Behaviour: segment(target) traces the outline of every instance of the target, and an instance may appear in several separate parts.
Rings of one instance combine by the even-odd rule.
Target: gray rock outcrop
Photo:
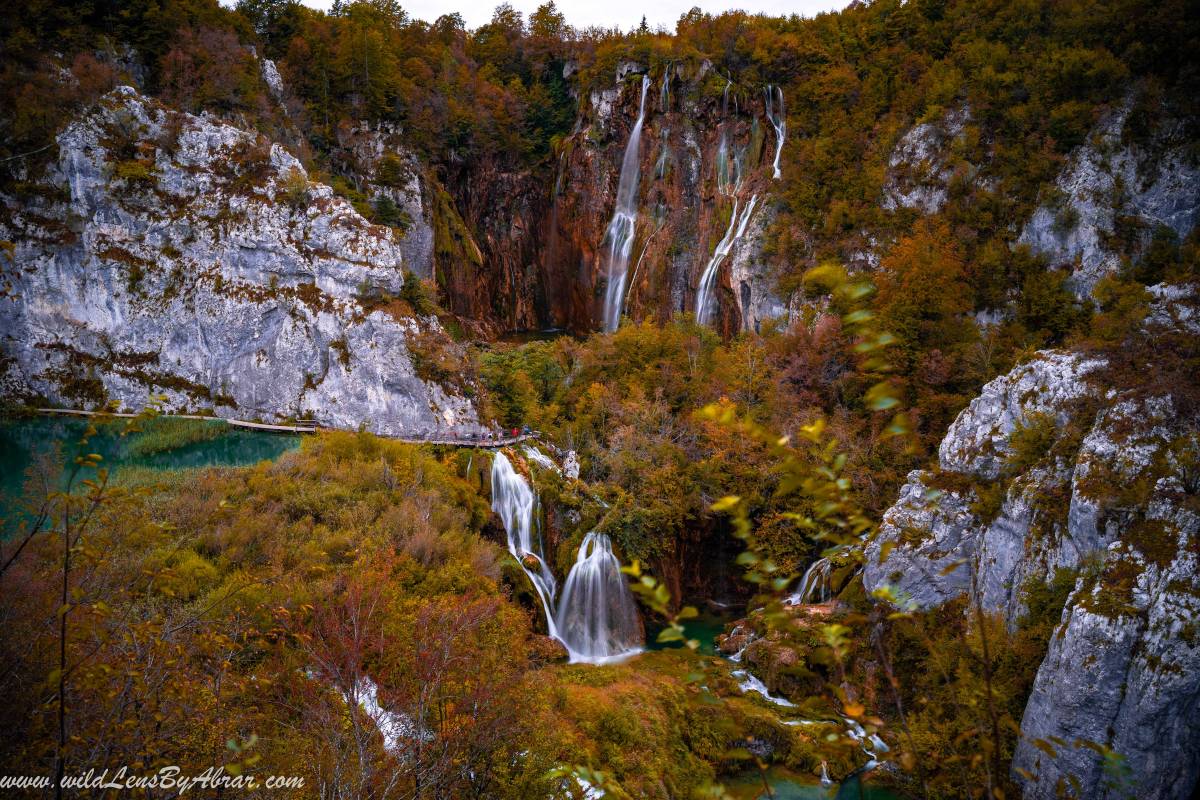
[[[1067,569],[1076,579],[1025,709],[1012,775],[1028,800],[1054,799],[1064,786],[1072,797],[1124,798],[1133,786],[1141,798],[1189,798],[1200,774],[1200,582],[1200,427],[1188,405],[1161,391],[1131,390],[1113,384],[1104,359],[1065,352],[1045,352],[988,384],[951,427],[940,448],[937,469],[912,472],[895,505],[886,512],[877,539],[869,545],[864,580],[867,589],[925,609],[973,592],[983,607],[1018,625],[1026,610],[1025,591]],[[1153,307],[1143,324],[1148,336],[1200,334],[1194,288],[1153,287]]]
[[[954,143],[961,138],[970,119],[969,109],[962,106],[946,112],[940,120],[920,123],[909,129],[897,143],[889,157],[887,174],[880,206],[886,210],[893,211],[902,208],[917,210],[925,214],[937,214],[947,201],[949,184],[957,170],[951,154]]]
[[[122,407],[140,408],[151,394],[166,394],[169,408],[265,419],[312,417],[324,424],[401,435],[480,429],[466,386],[444,386],[421,377],[423,367],[457,349],[432,317],[418,317],[397,299],[404,287],[402,248],[391,229],[370,224],[327,186],[311,182],[300,163],[280,146],[212,119],[173,112],[123,86],[101,100],[93,111],[70,124],[58,137],[59,156],[26,197],[3,197],[0,239],[12,244],[0,257],[13,292],[0,303],[0,392],[7,396],[80,407],[115,399]]]
[[[1088,296],[1099,279],[1121,267],[1121,255],[1108,245],[1121,217],[1126,228],[1133,219],[1142,228],[1139,238],[1146,241],[1158,224],[1172,229],[1182,240],[1200,221],[1200,169],[1187,137],[1177,135],[1183,123],[1167,120],[1150,142],[1131,142],[1125,131],[1135,101],[1132,95],[1101,119],[1085,144],[1076,148],[1056,183],[1055,200],[1038,208],[1019,236],[1019,242],[1048,257],[1052,266],[1066,265],[1072,269],[1071,286],[1079,297]]]

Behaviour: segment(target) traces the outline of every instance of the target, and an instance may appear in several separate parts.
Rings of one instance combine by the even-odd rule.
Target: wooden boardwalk
[[[510,446],[538,437],[536,433],[514,435],[485,438],[462,438],[439,435],[422,438],[395,436],[383,436],[386,438],[411,444],[425,444],[486,449]],[[323,428],[312,421],[301,421],[295,424],[263,423],[222,417],[180,414],[160,414],[161,417],[206,421],[220,421],[236,427],[267,432],[304,434],[315,433]],[[37,412],[49,415],[66,415],[92,417],[97,416],[108,416],[122,418],[133,418],[138,414],[122,412],[101,412],[73,409],[38,408]]]

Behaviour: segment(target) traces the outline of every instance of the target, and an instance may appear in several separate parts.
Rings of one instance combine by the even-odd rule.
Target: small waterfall
[[[638,117],[624,152],[618,186],[614,213],[605,235],[608,250],[607,261],[607,280],[603,316],[603,324],[605,332],[614,332],[619,325],[624,296],[627,269],[635,235],[635,226],[637,214],[637,199],[640,163],[639,148],[645,113],[645,102],[650,82],[649,76],[644,74]]]
[[[585,538],[578,552],[577,559],[568,576],[559,602],[556,621],[558,636],[567,648],[572,662],[601,663],[638,652],[643,644],[640,624],[634,598],[620,570],[620,563],[612,551],[611,543],[607,535],[591,532]]]
[[[427,742],[432,741],[433,736],[428,730],[418,729],[409,716],[403,713],[387,710],[379,703],[377,686],[369,676],[364,675],[355,683],[355,692],[359,705],[377,727],[383,739],[384,747],[388,752],[397,752],[400,748],[402,740],[414,739]],[[351,703],[354,699],[349,695],[344,695],[345,702]]]
[[[561,474],[561,471],[551,458],[533,446],[525,445],[524,450],[526,458],[535,463],[542,468],[548,470]]]
[[[668,61],[664,69],[660,94],[660,109],[663,114],[669,112],[670,90],[670,86],[672,66]]]
[[[876,734],[867,735],[861,724],[855,720],[848,718],[843,718],[846,728],[846,735],[858,744],[864,754],[868,756],[868,763],[861,769],[868,770],[873,769],[883,763],[881,757],[890,751],[888,745]]]
[[[713,289],[720,265],[732,250],[737,241],[743,237],[757,202],[757,195],[753,195],[739,218],[738,211],[738,200],[735,196],[728,228],[724,236],[717,245],[701,276],[696,299],[695,314],[697,323],[704,324],[708,323]]]
[[[508,550],[516,559],[533,584],[541,602],[550,635],[558,639],[552,610],[556,588],[555,579],[543,559],[540,542],[534,540],[533,521],[535,498],[529,483],[517,472],[503,452],[497,452],[494,457],[492,472],[492,508],[501,518],[507,533]]]
[[[820,558],[807,569],[801,580],[798,590],[787,598],[785,602],[789,605],[795,605],[811,602],[823,603],[828,601],[831,595],[830,580],[832,563],[829,558]]]
[[[565,645],[571,662],[602,663],[618,659],[640,651],[642,644],[642,630],[634,598],[620,570],[621,566],[606,535],[592,532],[585,537],[566,581],[556,610],[554,605],[556,582],[543,557],[540,537],[535,537],[533,522],[536,500],[529,483],[514,468],[503,452],[496,452],[492,470],[492,508],[500,516],[508,535],[508,548],[532,583],[541,601],[549,635]],[[536,450],[535,460],[549,462],[552,468],[558,469],[548,457]]]
[[[780,159],[786,135],[786,119],[783,94],[781,88],[773,85],[767,85],[765,92],[766,96],[765,107],[766,115],[775,130],[777,142],[773,163],[774,179],[781,179]],[[777,97],[778,110],[774,109]]]
[[[828,775],[827,762],[822,761],[821,766],[820,782],[822,786],[830,786],[833,782]]]

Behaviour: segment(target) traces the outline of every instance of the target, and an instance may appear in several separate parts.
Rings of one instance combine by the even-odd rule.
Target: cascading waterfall
[[[549,634],[558,639],[553,611],[553,605],[556,588],[555,580],[542,555],[540,543],[534,540],[533,521],[535,498],[530,485],[514,468],[503,452],[497,452],[494,457],[492,471],[492,508],[500,516],[506,530],[508,549],[532,582],[542,604]]]
[[[663,114],[669,112],[670,90],[670,85],[672,65],[669,61],[664,69],[660,95],[660,109]]]
[[[731,196],[736,193],[740,180],[740,170],[735,159],[731,160],[729,152],[730,148],[728,132],[728,98],[731,80],[727,78],[727,83],[723,93],[719,140],[716,157],[716,177],[718,192]]]
[[[786,122],[784,100],[782,88],[772,85],[767,85],[765,92],[766,96],[765,107],[766,115],[775,130],[776,138],[776,149],[773,163],[774,179],[781,179],[780,159],[786,135]],[[778,110],[775,109],[775,99],[777,95]]]
[[[824,603],[830,599],[830,578],[832,563],[829,558],[820,558],[807,569],[801,580],[798,590],[787,598],[786,603],[791,606],[810,602]]]
[[[624,152],[618,186],[614,213],[604,237],[608,247],[607,262],[607,280],[603,316],[603,324],[605,332],[614,332],[619,325],[624,296],[627,269],[635,235],[639,173],[640,164],[639,149],[645,113],[645,102],[650,82],[649,76],[644,74],[638,117]]]
[[[571,662],[602,663],[622,658],[640,651],[643,642],[640,621],[633,596],[620,571],[621,566],[606,535],[593,532],[588,534],[581,545],[556,608],[554,603],[556,583],[544,559],[540,540],[535,538],[533,526],[535,495],[527,480],[518,473],[503,452],[496,452],[492,470],[492,508],[501,518],[507,533],[508,548],[532,583],[541,601],[549,635],[562,643],[567,649]],[[540,464],[550,460],[538,450],[529,455]]]
[[[695,313],[697,323],[706,324],[709,320],[712,292],[720,266],[738,241],[743,237],[757,202],[757,194],[752,196],[739,218],[738,207],[739,203],[736,197],[726,233],[717,245],[701,276],[697,294]]]
[[[630,655],[639,651],[643,643],[640,623],[634,598],[620,570],[620,563],[612,551],[608,535],[592,532],[587,534],[579,549],[576,560],[566,580],[557,610],[556,625],[558,637],[567,648],[572,661],[600,663]]]

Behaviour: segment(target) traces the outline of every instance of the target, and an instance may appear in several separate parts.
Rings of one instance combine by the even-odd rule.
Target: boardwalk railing
[[[391,436],[383,437],[411,444],[428,444],[460,447],[491,448],[510,446],[531,439],[537,438],[538,434],[534,432],[503,436],[477,436],[472,438],[447,436],[441,432],[421,437]],[[283,423],[266,423],[212,416],[180,414],[159,414],[163,417],[205,421],[220,421],[236,427],[270,432],[289,433],[314,433],[325,427],[311,420],[300,420],[293,424]],[[132,418],[138,414],[123,412],[99,412],[75,409],[38,408],[37,412],[49,415],[93,416],[107,416],[123,418]]]

